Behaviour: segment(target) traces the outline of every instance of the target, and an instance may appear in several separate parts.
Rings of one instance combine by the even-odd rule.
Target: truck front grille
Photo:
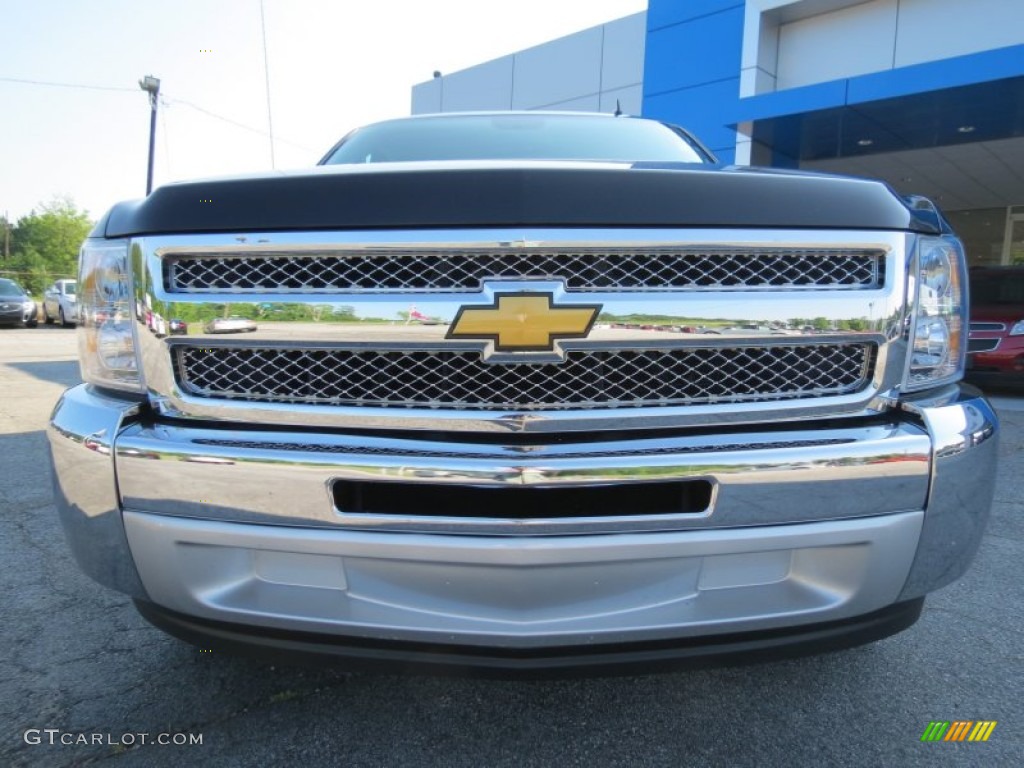
[[[726,347],[610,350],[571,350],[562,363],[491,364],[482,360],[479,351],[449,351],[239,346],[174,346],[175,375],[183,391],[195,397],[315,405],[521,410],[616,408],[762,401],[842,395],[860,391],[869,383],[876,356],[874,344],[829,343]]]
[[[488,279],[564,279],[567,291],[657,292],[683,290],[790,290],[794,289],[837,290],[872,289],[881,287],[883,251],[868,249],[765,248],[680,250],[640,249],[554,251],[537,249],[477,252],[458,250],[397,251],[306,254],[291,252],[168,254],[165,258],[166,289],[172,293],[256,292],[283,293],[434,292],[477,292]]]

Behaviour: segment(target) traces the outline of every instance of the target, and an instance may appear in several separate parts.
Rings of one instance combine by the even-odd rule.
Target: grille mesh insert
[[[183,390],[193,396],[267,402],[356,406],[520,410],[610,408],[760,401],[830,396],[855,392],[865,387],[873,370],[874,346],[865,344],[821,344],[732,347],[570,351],[564,363],[487,364],[476,351],[441,351],[368,349],[245,347],[175,345],[175,373]]]
[[[485,251],[366,252],[301,255],[290,253],[170,255],[166,263],[166,289],[178,293],[248,292],[307,293],[382,292],[476,292],[487,279],[533,279],[564,280],[569,292],[622,291],[801,289],[869,289],[881,286],[883,253],[876,249],[795,249],[695,250],[537,251]]]

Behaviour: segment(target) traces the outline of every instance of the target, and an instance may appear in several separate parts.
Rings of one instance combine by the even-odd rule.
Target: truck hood
[[[118,204],[97,223],[93,236],[115,237],[148,234],[308,230],[522,227],[625,227],[794,228],[906,230],[928,233],[943,232],[943,222],[932,206],[910,205],[881,182],[861,179],[769,169],[689,164],[616,163],[507,161],[487,162],[404,163],[350,166],[324,166],[300,171],[278,172],[175,183],[160,187],[144,200]]]

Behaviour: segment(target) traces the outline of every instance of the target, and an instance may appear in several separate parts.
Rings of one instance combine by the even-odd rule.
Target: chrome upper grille
[[[839,343],[723,347],[608,350],[571,350],[563,363],[487,364],[477,351],[440,351],[355,348],[320,348],[174,345],[175,372],[179,385],[190,395],[207,398],[318,405],[518,410],[613,408],[761,401],[841,395],[864,389],[871,378],[876,349],[872,344]]]
[[[253,292],[288,293],[429,292],[477,292],[487,279],[564,279],[567,291],[582,292],[594,291],[643,292],[683,290],[839,290],[872,289],[882,286],[882,250],[833,248],[643,249],[560,250],[528,248],[484,251],[454,250],[328,252],[324,253],[288,252],[169,254],[165,256],[165,288],[172,293]]]

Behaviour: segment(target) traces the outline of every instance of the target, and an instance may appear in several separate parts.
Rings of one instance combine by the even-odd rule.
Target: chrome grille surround
[[[272,251],[242,254],[229,250],[183,254],[170,253],[166,258],[166,289],[172,293],[264,292],[298,294],[381,292],[386,293],[470,293],[479,291],[490,279],[539,280],[562,279],[568,292],[642,292],[686,290],[850,290],[879,288],[885,272],[880,267],[884,252],[872,249],[808,248],[685,249],[643,248],[555,250],[535,247],[505,248],[484,251],[440,249],[374,251],[369,249],[340,253],[284,253]]]
[[[520,457],[529,455],[540,449],[536,446],[501,446],[498,453],[472,452],[471,448],[455,452],[450,445],[444,450],[434,450],[386,448],[363,444],[358,446],[308,442],[273,442],[237,439],[199,438],[192,441],[197,445],[231,449],[245,449],[344,455],[409,457],[422,458],[450,458],[455,454],[461,459],[493,460],[501,452],[519,452]],[[581,451],[574,453],[564,448],[558,453],[560,459],[587,459],[597,457],[607,459],[674,455],[719,453],[740,451],[818,448],[852,444],[854,440],[841,438],[826,438],[814,440],[769,440],[762,442],[707,444],[688,446],[632,447],[627,450]]]
[[[880,414],[895,406],[906,363],[906,331],[912,318],[907,299],[916,235],[905,232],[818,230],[555,229],[551,228],[405,231],[265,232],[146,236],[131,240],[140,354],[151,406],[158,416],[226,424],[393,431],[467,433],[570,433],[776,423],[785,420]],[[570,366],[579,355],[594,362],[612,355],[694,361],[723,350],[802,349],[855,347],[863,352],[866,369],[812,385],[742,388],[743,366],[736,366],[732,390],[669,389],[650,362],[646,393],[605,400],[580,392],[537,406],[496,395],[473,408],[468,397],[408,395],[355,405],[331,390],[310,400],[272,389],[232,392],[224,384],[182,376],[179,347],[292,350],[289,354],[356,351],[454,357],[474,371],[529,371],[531,365]],[[573,291],[562,274],[543,280],[487,279],[477,292],[240,290],[172,293],[168,273],[176,259],[216,254],[256,258],[277,255],[519,252],[535,253],[739,253],[850,252],[878,254],[876,288],[837,289],[833,286],[743,288],[712,286],[685,289]],[[496,293],[550,292],[554,306],[601,305],[601,314],[588,338],[559,341],[554,353],[497,353],[484,341],[446,339],[447,331],[461,307],[494,306]],[[247,334],[217,334],[208,329],[209,318],[234,315],[254,319],[259,329]],[[172,318],[188,322],[187,335],[167,335]],[[771,364],[760,373],[771,380]]]
[[[175,346],[176,369],[181,387],[194,396],[268,402],[356,406],[441,408],[532,411],[540,410],[637,407],[762,401],[846,394],[863,389],[872,374],[873,347],[862,343],[730,347],[569,351],[564,363],[528,363],[493,365],[482,361],[477,351],[443,351],[233,346]]]

